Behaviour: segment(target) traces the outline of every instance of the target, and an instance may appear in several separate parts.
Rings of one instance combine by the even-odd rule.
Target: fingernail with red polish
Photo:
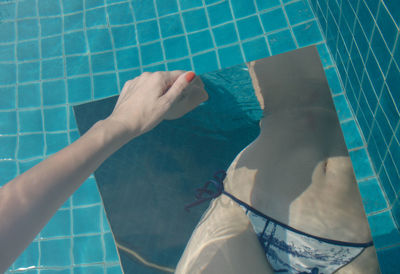
[[[191,71],[189,72],[185,75],[187,82],[191,82],[195,76],[196,76],[194,72]]]

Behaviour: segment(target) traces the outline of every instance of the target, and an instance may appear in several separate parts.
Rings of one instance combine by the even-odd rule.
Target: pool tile
[[[16,61],[15,48],[13,44],[7,45],[7,44],[5,45],[0,45],[0,61]]]
[[[71,254],[71,239],[53,239],[55,240],[41,241],[40,252],[41,250],[41,265],[46,267],[57,266],[67,266],[71,265],[72,261]],[[81,247],[83,251],[85,247]]]
[[[348,102],[343,94],[333,97],[334,105],[335,103],[336,111],[340,122],[341,121],[346,120],[352,118],[352,114],[348,104]]]
[[[19,136],[18,159],[27,159],[35,157],[39,157],[43,156],[44,150],[44,137],[42,133],[38,134],[29,134],[21,135]]]
[[[184,70],[189,71],[193,69],[190,62],[190,59],[184,59],[182,60],[169,62],[167,63],[168,69],[169,71],[176,70]]]
[[[143,72],[151,72],[162,71],[166,70],[166,68],[165,64],[159,64],[157,65],[147,66],[143,68]]]
[[[104,274],[104,266],[94,265],[92,266],[77,266],[73,268],[73,273],[76,274],[84,274],[88,273],[93,274]]]
[[[240,64],[244,62],[239,45],[235,45],[227,47],[218,49],[218,52],[221,65],[222,68],[229,67],[235,65]]]
[[[36,6],[36,0],[27,0],[25,1],[18,1],[17,0],[18,18],[35,17],[37,16],[37,9],[31,7]]]
[[[89,177],[78,189],[73,195],[72,198],[72,202],[74,207],[79,206],[89,205],[91,204],[100,203],[101,201],[100,195],[97,187],[95,179],[93,177]]]
[[[352,118],[352,120],[341,123],[341,127],[343,132],[344,137],[348,150],[356,148],[363,146],[363,141],[361,137],[360,133],[355,121]]]
[[[59,107],[44,109],[44,124],[46,132],[57,131],[63,131],[67,129],[67,108],[63,106],[64,107]]]
[[[66,13],[70,13],[79,11],[83,10],[83,0],[69,0],[67,1],[62,1],[63,7],[63,12]]]
[[[102,236],[104,237],[105,247],[105,258],[107,262],[118,262],[119,260],[115,243],[113,238],[112,233],[106,233]]]
[[[128,24],[133,22],[133,19],[131,11],[128,3],[121,3],[116,5],[108,6],[107,8],[107,12],[109,20],[111,26],[116,25],[124,24]]]
[[[74,235],[86,234],[93,233],[100,233],[100,227],[101,229],[100,222],[100,205],[87,207],[79,208],[73,208],[73,231]],[[87,217],[90,216],[90,218]]]
[[[164,57],[163,56],[161,43],[160,42],[156,42],[154,43],[140,46],[142,61],[142,65],[146,65],[157,62],[162,61]]]
[[[17,165],[15,161],[7,160],[1,160],[0,163],[0,174],[1,172],[2,176],[0,176],[0,186],[2,186],[7,183],[13,179],[18,175],[17,172]]]
[[[77,140],[77,138],[78,140],[80,136],[78,131],[76,130],[70,130],[69,133],[70,138],[71,142],[71,143]]]
[[[247,62],[267,57],[270,55],[267,46],[264,36],[256,39],[246,42],[242,44],[243,49],[246,59]]]
[[[381,1],[379,12],[377,18],[377,24],[379,27],[380,31],[381,31],[385,41],[390,49],[392,49],[393,48],[396,37],[396,35],[398,31],[396,25],[388,11]],[[377,31],[376,29],[375,32]]]
[[[391,140],[391,136],[393,136],[393,131],[381,107],[382,106],[378,106],[375,117],[376,122],[378,123],[381,130],[383,134],[386,144],[389,144],[390,140]]]
[[[32,41],[22,42],[18,43],[17,48],[17,57],[19,61],[26,61],[30,60],[39,59],[39,47],[38,40],[34,40]]]
[[[113,52],[108,52],[104,53],[96,54],[91,55],[91,60],[92,72],[95,73],[110,71],[112,71],[115,69],[114,64],[114,57]]]
[[[385,158],[383,164],[388,176],[392,186],[392,187],[396,194],[397,193],[400,191],[399,183],[400,179],[400,177],[395,165],[394,161],[390,153],[388,153]]]
[[[110,232],[111,230],[110,226],[108,221],[104,210],[102,212],[103,219],[102,217],[103,222],[102,227],[103,227],[103,231],[106,232]]]
[[[378,30],[375,30],[373,35],[372,38],[371,45],[371,49],[373,50],[378,61],[378,63],[383,73],[385,74],[388,68],[391,57],[389,50],[385,44],[385,43],[381,34]]]
[[[43,159],[39,158],[41,159],[27,160],[28,161],[24,160],[23,162],[19,161],[18,163],[20,171],[21,174],[25,172],[42,161]]]
[[[175,35],[183,34],[182,20],[181,19],[179,15],[169,15],[171,16],[164,17],[159,19],[160,24],[160,28],[162,37],[167,37]]]
[[[140,69],[132,69],[130,70],[129,70],[121,72],[121,70],[119,73],[120,85],[121,89],[124,85],[126,81],[133,79],[141,74],[141,73]]]
[[[275,9],[266,13],[260,15],[260,18],[264,27],[265,32],[269,32],[288,27],[287,26],[287,22],[282,9],[280,7],[279,9]]]
[[[62,43],[61,36],[53,36],[55,37],[43,38],[41,41],[41,52],[42,58],[48,58],[62,56]]]
[[[11,1],[7,3],[8,2],[3,1],[1,8],[2,12],[1,11],[1,16],[2,20],[15,20],[16,18],[16,3]]]
[[[368,40],[371,36],[374,24],[374,21],[372,16],[369,10],[364,1],[360,1],[357,13],[358,18],[365,33],[367,37]]]
[[[392,247],[383,249],[378,251],[377,253],[380,264],[380,269],[381,273],[396,273],[398,270],[398,266],[400,254],[400,245],[397,245]]]
[[[93,53],[112,49],[111,41],[108,29],[90,29],[92,30],[87,30],[87,34],[90,51]]]
[[[43,100],[43,105],[46,106],[50,106],[60,104],[65,104],[66,102],[66,93],[65,84],[64,80],[56,80],[54,81],[48,81],[42,82]]]
[[[116,74],[114,73],[109,73],[111,74],[106,74],[94,76],[94,99],[103,98],[113,95],[118,94],[118,90]]]
[[[297,24],[299,23],[313,18],[313,15],[310,7],[309,6],[307,1],[299,1],[297,2],[296,2],[285,5],[285,10],[289,20],[290,24]]]
[[[360,52],[362,58],[365,63],[367,55],[369,48],[369,43],[363,31],[359,22],[357,20],[354,29],[354,36],[355,42]]]
[[[299,47],[303,47],[305,46],[314,44],[319,42],[323,40],[319,29],[316,21],[312,21],[300,25],[293,28],[293,31],[299,46]]]
[[[236,42],[238,41],[238,38],[237,33],[235,27],[233,23],[229,23],[212,29],[214,35],[215,41],[217,46],[220,46]]]
[[[73,238],[73,252],[74,260],[75,264],[85,264],[98,262],[102,262],[103,260],[104,253],[101,242],[101,235],[96,235],[94,236],[78,236]],[[67,250],[70,251],[70,249]]]
[[[16,87],[14,86],[10,87],[1,87],[0,90],[0,110],[11,109],[15,109],[16,107]]]
[[[293,40],[292,36],[289,30],[284,30],[274,34],[268,35],[268,40],[272,53],[273,54],[277,54],[289,51],[295,49],[296,47]]]
[[[211,51],[192,57],[195,71],[198,74],[204,73],[209,71],[213,71],[218,69],[218,64],[216,55],[215,51]]]
[[[52,18],[40,18],[41,34],[42,37],[58,34],[60,34],[62,31],[62,22],[61,17],[54,17]]]
[[[42,79],[52,79],[64,77],[64,63],[63,58],[57,58],[55,59],[47,60],[43,60],[42,63]]]
[[[280,1],[278,0],[256,0],[256,3],[259,11],[266,10],[264,9],[269,9],[278,6],[280,6]]]
[[[138,23],[137,26],[138,37],[139,43],[143,43],[153,41],[160,39],[157,21],[155,20],[150,20],[152,21],[147,21],[142,23]]]
[[[400,110],[400,93],[399,89],[400,85],[400,71],[395,64],[395,63],[392,62],[387,75],[386,82],[389,89],[396,105],[398,110],[399,108]]]
[[[207,7],[210,22],[212,26],[213,26],[232,20],[232,16],[228,1],[225,1],[218,4],[211,6]]]
[[[25,268],[27,268],[33,266],[38,266],[39,264],[39,246],[38,242],[33,242],[29,244],[29,245],[14,263],[14,269]]]
[[[68,31],[79,30],[83,29],[83,13],[81,12],[78,13],[64,16],[64,31]],[[86,22],[88,22],[88,18],[87,17]],[[91,22],[90,20],[89,18],[89,22]]]
[[[400,224],[400,199],[397,199],[397,200],[393,206],[392,209],[393,217],[395,222],[398,228]]]
[[[379,102],[385,113],[390,123],[392,129],[395,129],[400,117],[399,113],[396,108],[394,101],[394,100],[389,92],[386,83],[383,87],[383,88]]]
[[[132,45],[136,45],[136,39],[135,30],[133,25],[127,25],[129,26],[113,27],[112,30],[112,34],[114,42],[115,47],[118,48]]]
[[[66,55],[73,54],[84,53],[88,50],[87,49],[84,32],[80,31],[64,34],[64,41],[65,53]],[[89,30],[88,32],[88,37],[89,35]]]
[[[68,56],[66,59],[66,70],[67,76],[72,76],[76,75],[89,74],[89,60],[88,55],[77,55],[73,56]]]
[[[61,14],[60,1],[46,0],[37,0],[38,2],[38,6],[39,16],[52,16]]]
[[[121,269],[120,265],[115,265],[117,266],[108,266],[106,269],[106,274],[123,274],[123,273]]]
[[[317,45],[317,49],[319,53],[320,58],[324,68],[325,68],[332,65],[333,64],[332,61],[330,54],[328,51],[327,46],[324,42],[323,44],[321,44]]]
[[[14,64],[1,64],[0,62],[0,85],[15,84],[16,80],[16,65]]]
[[[69,108],[68,113],[69,111],[69,130],[73,130],[77,129],[77,126],[74,113],[73,108],[74,107],[70,105]]]
[[[40,233],[40,237],[43,238],[61,237],[66,235],[70,235],[71,233],[71,215],[70,210],[58,210],[55,214],[46,225]]]
[[[352,162],[356,177],[357,181],[374,175],[374,171],[373,170],[366,151],[364,148],[348,152],[352,161]]]
[[[370,226],[372,235],[374,235],[374,243],[376,248],[380,248],[393,245],[400,242],[400,233],[395,226],[393,219],[389,211],[387,211],[375,215],[369,216],[368,219]]]
[[[164,0],[156,0],[157,9],[158,13],[158,16],[161,16],[177,12],[178,10],[177,0],[166,1]]]
[[[17,26],[18,38],[19,40],[23,40],[37,38],[39,34],[39,28],[38,19],[24,19],[26,20],[21,20],[17,22]]]
[[[15,153],[17,142],[17,137],[15,136],[0,136],[0,159],[14,159],[15,157]]]
[[[39,83],[35,83],[33,84],[19,85],[18,88],[18,106],[19,108],[30,107],[39,107],[41,106],[41,102],[40,87]]]
[[[46,155],[49,155],[57,152],[68,146],[68,133],[64,132],[60,132],[62,133],[46,133]],[[60,232],[60,236],[70,234],[70,230],[69,230],[64,233],[65,232]],[[40,235],[44,236],[43,233]]]
[[[396,198],[396,194],[391,183],[387,173],[385,169],[383,168],[382,168],[379,173],[379,178],[382,186],[385,192],[387,199],[388,203],[391,204],[394,202]]]
[[[263,30],[262,29],[259,21],[258,16],[252,16],[245,19],[239,20],[236,22],[241,41],[242,40],[261,35],[263,34]]]
[[[100,7],[95,9],[86,11],[85,13],[85,17],[86,27],[105,26],[107,26],[106,12],[104,7]]]
[[[81,77],[77,78],[74,78],[68,79],[68,102],[71,103],[84,102],[90,99],[91,97],[91,81],[89,77]]]
[[[1,20],[0,24],[0,28],[3,30],[0,33],[0,42],[11,42],[15,41],[15,26],[14,28],[15,22],[2,22]]]
[[[35,110],[20,110],[18,111],[19,123],[19,132],[22,133],[41,132],[43,129],[42,123],[43,119],[40,108]]]
[[[168,59],[173,59],[187,56],[189,52],[188,51],[187,45],[186,38],[185,36],[178,36],[180,37],[169,38],[164,40],[163,42],[165,53],[165,57]]]
[[[197,32],[189,35],[188,37],[191,53],[194,54],[198,52],[213,48],[214,47],[210,32],[209,30],[205,30],[203,31]]]
[[[179,0],[180,5],[180,9],[183,10],[189,9],[197,7],[203,6],[202,0]]]
[[[135,11],[135,15],[136,21],[138,21],[153,18],[155,17],[155,10],[153,2],[153,0],[133,0],[132,2],[133,10]]]
[[[139,58],[138,48],[136,47],[126,49],[122,50],[118,50],[116,53],[116,57],[118,69],[127,69],[137,67],[140,65]]]
[[[338,77],[338,75],[334,67],[326,69],[325,68],[325,73],[329,86],[333,95],[341,93],[343,89],[342,89],[340,81]]]
[[[86,9],[93,8],[97,7],[105,5],[104,4],[104,0],[85,0],[85,5]]]
[[[231,0],[231,4],[234,16],[236,17],[234,18],[241,18],[255,13],[256,11],[256,9],[253,1],[243,0]]]
[[[205,9],[203,7],[202,9],[198,9],[185,12],[182,13],[182,16],[186,29],[187,32],[191,32],[202,29],[209,27],[206,19]]]

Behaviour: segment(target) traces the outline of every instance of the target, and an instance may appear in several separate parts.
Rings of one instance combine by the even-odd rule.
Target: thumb
[[[176,100],[182,93],[182,92],[189,84],[194,78],[196,76],[194,72],[190,71],[180,75],[168,90],[163,96],[165,101],[170,104],[171,104],[176,101]]]

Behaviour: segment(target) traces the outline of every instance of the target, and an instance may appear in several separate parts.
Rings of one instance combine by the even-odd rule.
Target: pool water
[[[350,109],[334,63],[329,52],[319,24],[307,0],[134,0],[130,1],[108,0],[1,0],[0,8],[0,186],[75,140],[79,137],[71,106],[118,94],[125,81],[139,75],[145,71],[170,70],[192,70],[199,74],[274,55],[309,45],[317,45],[331,90],[353,164],[363,197],[374,235],[396,237],[400,238],[400,234],[392,233],[393,221],[389,213],[377,214],[388,206],[377,181],[356,121]],[[8,272],[45,273],[121,273],[120,262],[94,177],[92,175],[82,186],[61,208],[28,248],[10,268]]]

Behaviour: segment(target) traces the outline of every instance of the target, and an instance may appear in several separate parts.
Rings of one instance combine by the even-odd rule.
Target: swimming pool
[[[385,197],[376,178],[357,124],[349,107],[343,87],[339,79],[336,66],[329,53],[318,22],[308,2],[304,0],[256,0],[252,1],[242,0],[138,0],[130,1],[108,0],[23,0],[19,1],[3,0],[0,4],[0,131],[0,184],[3,184],[76,139],[79,135],[72,110],[73,105],[98,99],[117,94],[125,81],[147,71],[183,69],[192,70],[199,74],[284,52],[297,48],[313,44],[317,45],[332,92],[346,140],[363,196],[374,236],[378,235],[382,240],[382,248],[395,243],[400,243],[400,235],[394,226]],[[94,178],[92,176],[62,207],[29,247],[11,267],[10,272],[23,270],[29,273],[66,272],[121,273],[120,263]]]

